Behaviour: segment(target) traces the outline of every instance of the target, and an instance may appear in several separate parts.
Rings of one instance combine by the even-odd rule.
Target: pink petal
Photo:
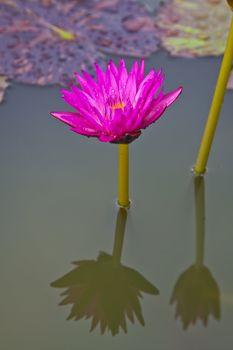
[[[119,84],[118,82],[119,88],[119,92],[121,100],[123,99],[124,92],[126,87],[126,85],[128,78],[128,73],[126,68],[125,63],[123,59],[120,60],[119,69]]]
[[[136,94],[136,77],[133,71],[132,70],[129,74],[126,85],[126,87],[125,91],[123,95],[123,100],[126,101],[129,99],[132,105],[134,102]]]
[[[101,89],[100,88],[96,81],[86,72],[84,71],[82,71],[83,77],[77,73],[75,73],[77,80],[81,86],[84,91],[85,92],[89,95],[96,101],[96,106],[97,104],[102,111],[104,108],[104,101]]]
[[[79,99],[81,99],[83,104],[85,104],[87,107],[87,111],[89,107],[99,107],[98,104],[98,103],[94,98],[84,91],[81,90],[74,85],[71,85],[70,87],[72,91],[72,92],[69,93],[72,94],[74,98],[77,105],[79,104]]]
[[[75,126],[77,127],[72,127],[71,130],[72,131],[79,134],[87,136],[98,137],[100,136],[101,132],[99,131],[94,130],[90,128],[79,126]]]
[[[94,107],[95,103],[92,98],[83,91],[82,91],[75,86],[71,86],[71,88],[73,92],[65,91],[67,90],[62,90],[64,100],[73,107],[81,114],[82,114],[83,118],[93,123],[97,126],[99,127],[103,124],[102,123],[99,117],[100,116],[95,113],[95,109]]]
[[[81,90],[74,85],[71,85],[70,87],[72,91],[76,96],[76,101],[78,98],[76,105],[79,106],[77,109],[83,108],[87,111],[90,111],[91,107],[94,107],[98,109],[102,114],[104,113],[105,103],[104,103],[102,94],[99,88],[99,90],[92,91],[90,88],[90,93]]]
[[[175,90],[174,91],[162,96],[162,94],[159,95],[159,103],[158,100],[154,100],[153,106],[146,116],[146,113],[140,124],[142,128],[146,127],[150,124],[154,122],[159,118],[160,118],[163,113],[167,107],[171,105],[177,98],[181,93],[182,91],[182,87],[180,87]],[[138,124],[136,124],[135,127],[138,127]]]
[[[83,127],[88,128],[94,129],[95,127],[96,126],[92,123],[84,119],[80,114],[73,112],[51,112],[50,114],[54,117],[63,122],[67,124],[72,127],[75,127],[79,125]]]
[[[127,104],[124,110],[124,111],[126,115],[126,123],[125,128],[126,130],[131,132],[135,129],[134,127],[135,121],[139,119],[140,115],[140,103],[139,103],[133,108],[131,104]]]
[[[167,107],[166,104],[161,104],[158,106],[154,107],[154,109],[150,111],[150,113],[142,120],[141,121],[140,125],[137,125],[136,123],[135,127],[144,128],[145,128],[150,125],[150,124],[154,122],[161,117]]]
[[[116,102],[114,103],[116,103],[119,101],[120,101],[118,85],[115,77],[110,68],[109,66],[106,71],[105,79],[106,87],[106,91],[111,100]]]
[[[75,98],[75,94],[69,91],[62,89],[61,91],[63,99],[69,104],[73,107],[78,110],[78,107],[77,98]]]
[[[136,77],[137,80],[138,70],[138,61],[137,60],[133,63],[130,73],[132,72]]]
[[[77,120],[81,119],[80,118],[78,114],[73,112],[51,112],[50,114],[54,117],[67,124],[72,127],[75,127],[77,124]],[[78,119],[77,117],[78,115]]]
[[[102,142],[108,142],[112,141],[116,139],[116,136],[110,135],[106,135],[102,134],[101,136],[100,134],[99,140]]]
[[[105,73],[97,63],[95,63],[96,72],[97,80],[97,81],[99,84],[100,85],[104,82],[105,78]]]
[[[110,60],[109,65],[109,67],[116,80],[118,79],[118,69],[112,60]]]
[[[141,118],[143,118],[147,113],[148,109],[150,109],[152,105],[155,100],[154,95],[155,97],[155,95],[161,87],[163,83],[164,79],[164,75],[163,75],[160,77],[158,79],[156,75],[155,78],[149,83],[148,81],[147,86],[144,90],[141,97],[142,102],[138,101],[139,104],[140,102]],[[158,102],[157,100],[156,98],[156,102]]]
[[[124,133],[125,127],[125,116],[122,110],[123,109],[115,109],[113,112],[113,119],[111,123],[109,123],[109,128],[110,132],[117,135],[122,135],[120,134]]]
[[[165,94],[162,98],[160,102],[163,103],[165,103],[167,107],[171,105],[178,97],[181,93],[183,89],[182,87],[178,87],[177,89],[169,93]]]
[[[96,71],[97,81],[99,85],[102,92],[103,98],[105,102],[107,99],[107,97],[105,85],[105,73],[100,67],[97,63],[95,63],[95,67]]]
[[[140,64],[137,74],[137,86],[139,86],[144,78],[144,72],[145,62],[143,58],[140,63]]]
[[[155,76],[155,74],[154,70],[151,70],[148,75],[144,78],[142,82],[141,82],[135,97],[134,105],[136,104],[139,98],[140,97],[141,97],[145,90],[149,90]],[[149,84],[151,85],[148,85]]]
[[[91,91],[90,87],[85,78],[80,75],[76,72],[74,73],[77,80],[80,85],[85,92],[89,94],[91,93]]]

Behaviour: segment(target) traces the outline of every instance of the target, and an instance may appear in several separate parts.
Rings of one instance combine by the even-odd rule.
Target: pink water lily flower
[[[83,71],[81,76],[77,72],[75,74],[80,87],[74,85],[70,86],[71,91],[61,90],[63,99],[77,111],[73,112],[52,112],[51,115],[69,125],[74,132],[87,136],[98,137],[101,142],[126,143],[131,142],[141,134],[141,130],[153,123],[160,117],[169,105],[173,103],[182,91],[182,86],[169,93],[164,94],[162,90],[164,75],[161,69],[156,72],[153,68],[144,78],[144,60],[141,60],[140,66],[136,60],[128,74],[125,63],[121,58],[118,68],[111,60],[109,63],[105,72],[95,63],[97,81],[95,81],[87,72]]]

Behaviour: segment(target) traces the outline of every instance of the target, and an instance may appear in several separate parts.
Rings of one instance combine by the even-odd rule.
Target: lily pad
[[[136,56],[146,56],[153,52],[157,49],[158,40],[155,35],[155,28],[151,14],[144,5],[132,0],[121,1],[117,0],[69,0],[0,0],[0,73],[20,82],[42,85],[59,83],[67,85],[71,80],[71,74],[75,71],[82,69],[86,70],[90,73],[94,73],[93,68],[94,62],[104,65],[104,52]]]
[[[211,56],[219,55],[223,54],[225,48],[227,36],[230,27],[231,13],[226,1],[218,0],[208,0],[204,1],[200,0],[170,0],[161,6],[158,12],[158,16],[156,20],[160,33],[161,45],[174,56],[190,57]]]
[[[0,54],[1,58],[0,65],[0,73],[21,82],[43,85],[58,83],[67,84],[73,71],[77,70],[77,67],[90,71],[92,69],[94,60],[102,64],[104,58],[102,54],[98,52],[93,44],[88,38],[82,27],[82,20],[88,13],[84,11],[75,11],[75,18],[71,18],[74,10],[74,6],[78,6],[77,2],[71,1],[72,7],[67,8],[67,3],[60,1],[56,3],[56,6],[38,1],[24,0],[25,1],[18,0],[13,3],[0,3]]]
[[[90,10],[96,14],[96,16],[90,20],[91,26],[87,29],[92,31],[89,33],[97,47],[103,51],[109,53],[114,53],[120,55],[139,57],[145,57],[149,56],[158,49],[159,40],[156,34],[157,31],[153,16],[146,6],[136,1],[129,0],[125,1],[119,0],[104,0],[100,1],[95,1],[95,5],[90,5]]]

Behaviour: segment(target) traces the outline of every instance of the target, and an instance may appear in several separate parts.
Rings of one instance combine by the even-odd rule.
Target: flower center
[[[122,109],[123,111],[124,107],[124,104],[121,102],[114,104],[110,107],[113,109]]]

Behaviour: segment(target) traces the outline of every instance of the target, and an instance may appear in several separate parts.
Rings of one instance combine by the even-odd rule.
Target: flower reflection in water
[[[79,261],[74,263],[77,267],[62,277],[51,283],[51,287],[62,288],[68,288],[61,294],[65,298],[61,301],[60,305],[72,304],[71,311],[67,319],[71,319],[78,320],[84,318],[92,318],[92,323],[90,331],[94,330],[99,322],[102,335],[107,329],[114,335],[118,334],[121,327],[126,334],[127,332],[127,326],[126,321],[127,317],[132,323],[137,319],[141,325],[145,324],[142,312],[140,301],[143,292],[149,294],[155,295],[159,294],[159,290],[138,272],[133,269],[123,265],[120,262],[122,251],[125,228],[127,217],[127,211],[121,207],[118,212],[116,227],[114,247],[112,255],[103,252],[99,254],[96,260],[87,260]]]
[[[190,324],[195,324],[199,318],[206,327],[208,322],[208,317],[212,314],[213,317],[218,320],[220,319],[220,293],[218,285],[208,268],[204,264],[204,247],[205,225],[205,214],[204,181],[204,177],[197,176],[194,178],[195,194],[196,218],[196,259],[195,264],[192,265],[180,275],[176,283],[170,300],[171,304],[176,303],[176,318],[180,318],[182,322],[184,330],[188,328]]]

